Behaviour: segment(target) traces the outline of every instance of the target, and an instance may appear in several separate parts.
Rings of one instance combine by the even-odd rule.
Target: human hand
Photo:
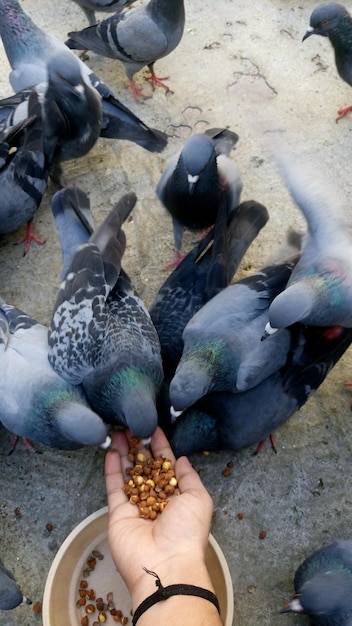
[[[176,461],[167,439],[159,427],[152,437],[151,448],[154,458],[160,455],[176,463],[174,467],[180,494],[171,496],[165,509],[154,521],[140,518],[138,507],[131,504],[124,492],[124,484],[127,480],[126,469],[131,465],[127,458],[130,446],[131,433],[120,431],[113,434],[114,449],[106,454],[105,471],[109,511],[109,542],[112,555],[118,570],[124,579],[131,594],[134,608],[153,591],[153,583],[143,570],[143,566],[157,573],[164,585],[179,583],[200,585],[212,590],[212,584],[205,565],[205,554],[210,528],[213,507],[211,498],[197,474],[186,457],[181,457]],[[141,443],[137,446],[148,456],[152,455]]]

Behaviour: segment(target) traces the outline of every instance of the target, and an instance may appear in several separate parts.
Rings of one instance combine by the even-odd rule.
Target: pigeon
[[[227,194],[223,192],[220,207],[215,224],[208,233],[181,262],[167,278],[161,287],[150,308],[151,317],[159,336],[165,378],[171,380],[181,357],[183,348],[182,335],[184,328],[193,316],[202,306],[230,283],[247,249],[269,219],[267,209],[258,202],[252,201],[243,202],[228,217]]]
[[[298,257],[294,257],[286,262],[266,267],[256,273],[225,288],[202,307],[191,319],[186,326],[182,336],[184,345],[182,356],[170,385],[169,395],[173,409],[181,412],[210,392],[217,391],[242,392],[256,386],[280,368],[284,366],[290,343],[290,332],[284,328],[268,342],[261,342],[262,329],[268,318],[268,309],[274,297],[284,289]]]
[[[82,77],[78,61],[68,50],[53,55],[48,61],[48,82],[40,84],[33,88],[41,102],[43,122],[44,150],[50,162],[50,177],[59,186],[63,186],[61,179],[61,162],[81,157],[88,153],[98,140],[102,122],[102,113],[101,98],[95,89],[84,81]],[[4,106],[5,112],[12,103],[13,109],[4,121],[5,126],[28,116],[28,103],[26,90],[0,102],[0,108]]]
[[[294,579],[295,595],[293,599],[281,612],[303,613],[309,615],[312,624],[316,626],[351,626],[352,622],[352,541],[340,539],[331,544],[316,551],[306,559],[297,569]]]
[[[59,239],[61,244],[62,262],[61,281],[66,278],[76,250],[79,246],[86,243],[94,230],[94,222],[90,207],[90,202],[88,196],[82,189],[75,185],[67,185],[64,189],[54,194],[51,201],[51,208],[59,235]]]
[[[7,56],[12,69],[9,76],[10,84],[16,93],[48,81],[48,72],[47,61],[53,54],[66,54],[68,50],[64,43],[39,28],[24,11],[17,0],[0,0],[0,33]],[[100,95],[103,115],[100,136],[131,141],[151,152],[160,152],[165,149],[168,139],[167,135],[161,131],[149,127],[118,100],[110,88],[81,60],[77,58],[83,79],[89,86],[93,86]],[[71,52],[72,57],[76,58],[75,53]]]
[[[338,73],[342,79],[352,86],[352,17],[344,6],[338,3],[332,2],[325,2],[318,5],[313,11],[310,18],[310,26],[303,37],[303,41],[314,34],[328,37],[334,49],[335,55],[335,61]],[[352,105],[338,110],[337,122],[352,109]]]
[[[19,309],[6,303],[0,298],[0,420],[4,427],[15,435],[46,446],[62,450],[74,450],[85,445],[107,447],[111,444],[106,425],[98,415],[91,410],[81,387],[70,385],[53,370],[48,360],[48,328]]]
[[[341,329],[339,334],[332,332],[330,328],[315,327],[296,324],[289,328],[290,341],[288,345],[284,364],[253,388],[239,393],[224,391],[210,392],[178,416],[167,419],[164,414],[163,427],[176,457],[202,450],[237,450],[257,445],[257,452],[268,437],[275,451],[274,433],[303,406],[316,391],[337,362],[352,343],[352,329]],[[277,271],[282,271],[278,265]]]
[[[313,172],[305,164],[291,161],[286,157],[282,162],[287,185],[294,200],[306,218],[308,229],[304,239],[302,254],[287,284],[286,289],[275,298],[269,308],[269,320],[265,328],[264,338],[296,322],[304,323],[310,325],[352,327],[352,239],[347,210],[345,213],[339,205],[338,196]]]
[[[118,13],[127,6],[132,4],[136,0],[72,0],[80,6],[88,20],[90,27],[97,23],[95,15],[95,11],[104,12]]]
[[[150,80],[154,89],[158,85],[168,90],[167,85],[155,75],[154,68],[155,62],[171,53],[179,44],[183,34],[185,22],[184,0],[151,0],[146,4],[111,16],[97,24],[76,32],[69,32],[66,44],[69,48],[89,50],[104,56],[117,59],[123,63],[131,91],[135,99],[149,97],[136,85],[133,76],[146,65],[151,73]]]
[[[122,198],[103,222],[92,234],[87,241],[76,249],[64,281],[61,286],[54,309],[49,331],[49,361],[57,373],[72,384],[81,384],[92,408],[108,423],[130,428],[134,435],[145,440],[149,439],[157,426],[156,399],[163,380],[163,374],[159,340],[147,309],[134,288],[128,276],[121,266],[121,262],[126,242],[121,226],[132,210],[136,201],[136,195],[130,192]],[[62,190],[63,195],[58,200],[64,209],[67,203],[71,212],[73,203],[79,201],[79,195],[73,194],[67,202],[67,190]],[[65,232],[60,232],[61,244],[65,247]],[[87,208],[87,198],[83,205]]]
[[[25,596],[23,594],[15,580],[13,573],[6,568],[0,558],[0,610],[10,610],[22,605],[29,605],[33,602]]]
[[[194,134],[186,141],[181,151],[169,161],[158,183],[156,191],[158,198],[172,217],[175,246],[176,250],[174,260],[164,269],[170,269],[176,266],[182,258],[181,249],[184,226],[193,230],[204,229],[212,226],[215,222],[222,190],[225,189],[229,198],[228,205],[230,210],[238,206],[242,187],[239,169],[235,162],[230,159],[229,155],[238,140],[238,135],[228,129],[213,128],[201,133]]]
[[[27,222],[26,234],[18,243],[25,243],[24,255],[29,251],[32,240],[42,245],[43,241],[34,235],[32,219],[40,204],[47,187],[49,171],[49,161],[44,150],[42,110],[37,95],[34,91],[29,95],[28,106],[28,117],[23,121],[9,128],[2,133],[0,148],[0,183],[2,199],[0,209],[0,234],[11,233]]]

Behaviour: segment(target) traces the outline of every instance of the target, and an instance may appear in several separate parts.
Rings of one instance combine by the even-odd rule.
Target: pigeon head
[[[86,377],[83,383],[83,387],[90,404],[101,416],[105,422],[129,428],[134,435],[141,439],[149,439],[154,432],[157,426],[156,394],[153,382],[149,376],[136,368],[127,366],[111,373],[109,363],[106,368],[96,371]],[[93,387],[89,382],[92,376],[97,382]]]
[[[179,165],[183,169],[186,176],[189,188],[189,193],[192,193],[201,176],[204,171],[209,171],[209,168],[216,170],[216,154],[213,143],[207,135],[199,133],[191,136],[185,144],[180,156]]]
[[[268,317],[269,315],[269,324],[266,330],[268,334],[273,334],[274,329],[286,328],[297,322],[308,322],[308,317],[312,312],[315,304],[314,297],[314,290],[310,289],[309,280],[303,280],[296,283],[291,284],[274,299],[269,308]]]
[[[327,617],[332,617],[343,611],[349,605],[351,609],[351,598],[349,601],[350,591],[350,573],[345,572],[343,569],[339,570],[334,569],[320,574],[305,583],[300,590],[299,599],[301,605],[306,613],[311,614],[323,615]]]
[[[318,574],[309,580],[305,582],[293,599],[280,613],[288,612],[303,613],[312,616],[318,616],[319,620],[328,620],[321,623],[340,623],[341,617],[352,610],[352,602],[350,598],[351,573],[342,569],[332,569]]]
[[[303,41],[313,34],[329,37],[338,29],[339,21],[342,16],[349,16],[348,12],[344,6],[340,4],[332,2],[326,2],[318,5],[311,14],[310,21],[310,26],[303,37]]]

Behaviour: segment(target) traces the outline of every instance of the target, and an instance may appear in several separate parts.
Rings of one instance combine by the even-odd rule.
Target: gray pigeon
[[[107,427],[99,416],[91,410],[80,387],[71,385],[61,378],[51,367],[48,360],[48,328],[42,325],[25,313],[0,299],[0,421],[11,432],[26,439],[54,448],[65,450],[73,450],[86,445],[108,447],[112,441],[107,434]]]
[[[235,162],[229,158],[230,153],[238,140],[238,135],[229,129],[212,128],[203,133],[194,134],[186,141],[181,151],[169,161],[158,183],[156,192],[159,199],[172,217],[176,251],[174,260],[164,269],[169,269],[177,265],[182,258],[181,251],[183,231],[184,227],[194,230],[204,229],[211,226],[215,223],[222,191],[225,190],[228,197],[227,203],[230,211],[238,206],[242,187],[239,169]]]
[[[27,604],[28,605],[32,604],[32,601],[25,596],[23,594],[15,580],[13,574],[4,566],[2,561],[0,559],[0,610],[10,610],[15,608],[18,606]]]
[[[95,89],[83,80],[78,60],[68,50],[53,55],[48,61],[48,82],[37,85],[34,89],[40,99],[42,109],[44,150],[50,165],[50,173],[52,180],[61,187],[61,162],[66,160],[79,158],[87,154],[99,138],[102,122],[102,113],[101,98]],[[5,107],[5,113],[12,102],[14,108],[2,124],[6,126],[28,116],[28,102],[27,98],[28,90],[0,102],[0,107]]]
[[[303,41],[314,34],[328,37],[334,49],[335,55],[335,61],[338,73],[342,79],[352,86],[352,17],[344,6],[338,3],[332,2],[325,2],[318,5],[313,11],[310,18],[310,26],[303,37]],[[339,109],[336,121],[340,120],[345,114],[352,110],[352,105],[347,107]]]
[[[329,546],[319,549],[310,556],[300,565],[295,574],[294,581],[295,595],[292,601],[283,609],[281,613],[291,612],[308,614],[313,626],[352,626],[352,540],[338,540]]]
[[[117,13],[127,6],[136,1],[134,0],[72,0],[75,2],[81,7],[88,20],[90,27],[97,23],[95,15],[95,11],[102,12]]]
[[[0,183],[1,193],[0,216],[0,235],[12,232],[27,222],[26,234],[18,243],[25,243],[24,255],[27,253],[33,240],[40,244],[44,242],[34,235],[32,219],[40,204],[47,187],[50,161],[45,154],[44,146],[42,110],[37,95],[34,91],[29,95],[28,106],[28,118],[3,132],[0,147]]]
[[[325,327],[317,327],[295,324],[289,328],[290,340],[288,345],[284,364],[277,363],[278,369],[253,388],[237,393],[218,391],[207,394],[171,422],[170,417],[161,424],[168,437],[175,456],[187,455],[200,450],[237,450],[257,445],[257,452],[268,437],[275,450],[274,433],[309,400],[329,374],[334,366],[350,346],[352,341],[352,329],[342,329],[338,334]],[[276,271],[281,272],[283,268],[278,264]],[[259,273],[256,280],[262,280]]]
[[[47,60],[55,54],[66,54],[68,50],[64,43],[39,28],[24,11],[17,0],[0,0],[0,35],[12,70],[9,77],[12,88],[16,92],[31,88],[48,80]],[[100,95],[102,102],[103,117],[100,135],[104,137],[127,140],[135,143],[152,152],[160,152],[166,147],[168,138],[163,132],[150,128],[119,101],[108,86],[79,59],[77,59],[83,79],[89,86],[93,86]],[[72,57],[76,58],[75,54],[71,52]]]
[[[294,162],[286,157],[282,162],[287,185],[293,198],[306,218],[308,228],[303,245],[302,255],[289,280],[286,289],[274,299],[269,309],[269,322],[265,329],[264,338],[280,329],[285,328],[296,322],[312,325],[352,327],[352,242],[351,229],[348,219],[348,211],[343,212],[339,204],[337,197],[321,178],[303,163]]]
[[[159,340],[148,311],[121,266],[121,262],[126,242],[121,226],[132,210],[136,200],[136,195],[131,193],[124,196],[86,243],[76,249],[55,305],[49,332],[49,360],[56,372],[72,384],[81,384],[92,407],[106,422],[130,428],[135,435],[147,440],[153,433],[157,425],[156,399],[163,379]],[[72,204],[80,200],[80,195],[70,189],[61,191],[58,201],[64,211],[66,206],[72,211]],[[60,232],[61,243],[65,249],[65,232]],[[68,255],[72,254],[71,243]],[[83,205],[87,208],[87,197]],[[60,205],[55,211],[56,218]],[[68,262],[64,259],[65,268]]]
[[[280,265],[280,272],[275,265],[264,268],[257,274],[241,280],[223,290],[203,306],[192,318],[185,328],[182,336],[184,345],[182,356],[170,385],[169,393],[172,406],[177,411],[183,411],[205,395],[215,391],[243,392],[254,387],[285,365],[290,343],[290,334],[285,328],[267,342],[261,342],[262,329],[267,319],[269,307],[274,297],[284,289],[298,258],[294,258]],[[270,347],[271,341],[276,341]]]
[[[157,85],[168,88],[155,74],[154,65],[157,60],[170,54],[179,44],[183,34],[185,21],[184,0],[149,0],[149,2],[136,8],[117,14],[106,19],[95,25],[76,32],[68,33],[69,38],[66,44],[72,49],[78,49],[91,50],[96,53],[111,58],[116,58],[124,64],[125,70],[133,96],[137,99],[141,97],[149,97],[136,85],[133,76],[146,65],[151,73],[150,79],[154,90]]]

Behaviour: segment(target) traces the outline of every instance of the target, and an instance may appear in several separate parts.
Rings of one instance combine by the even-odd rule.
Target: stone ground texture
[[[230,126],[241,138],[233,155],[243,174],[243,200],[253,198],[268,206],[270,220],[241,263],[240,277],[259,268],[278,242],[282,241],[287,227],[304,228],[304,220],[290,198],[272,160],[268,137],[272,135],[330,179],[350,214],[352,116],[335,123],[338,108],[352,103],[352,90],[338,78],[329,41],[316,37],[301,43],[316,1],[260,0],[253,4],[244,0],[185,0],[187,22],[183,38],[175,52],[156,64],[158,75],[169,76],[170,95],[159,88],[147,102],[136,104],[125,87],[124,69],[118,62],[90,54],[89,65],[109,84],[116,94],[148,124],[166,131],[172,136],[165,152],[155,156],[128,142],[100,140],[87,157],[64,164],[65,182],[78,184],[89,193],[96,224],[125,191],[134,190],[139,198],[131,222],[126,224],[127,245],[125,267],[148,306],[165,278],[162,268],[173,255],[172,222],[155,197],[155,188],[166,160],[176,152],[191,133],[215,126]],[[352,449],[351,392],[343,383],[351,377],[351,352],[347,352],[311,401],[277,433],[277,455],[268,446],[256,457],[253,450],[192,455],[193,462],[214,499],[214,517],[212,531],[226,555],[233,579],[236,626],[308,625],[307,617],[277,614],[293,592],[293,573],[307,554],[337,538],[350,538]],[[104,452],[87,448],[73,453],[44,449],[42,455],[32,454],[21,444],[12,456],[7,455],[12,435],[1,428],[0,554],[7,566],[12,568],[26,595],[41,603],[47,573],[58,548],[72,529],[88,515],[106,504],[103,474]],[[60,248],[50,209],[53,188],[51,184],[34,221],[37,234],[47,241],[43,247],[34,244],[25,258],[21,247],[13,245],[23,233],[22,229],[0,240],[0,294],[9,302],[21,308],[44,323],[48,323],[60,280]],[[65,40],[68,31],[86,26],[84,15],[72,0],[25,0],[23,6],[37,24]],[[42,620],[28,606],[0,614],[0,626],[38,626]],[[1,47],[0,96],[9,96],[8,63]],[[228,479],[221,474],[229,460],[235,463]],[[186,250],[191,248],[195,236],[188,234],[185,239]],[[45,528],[48,522],[54,527],[50,534]],[[266,539],[258,539],[261,531],[266,530]],[[144,84],[142,71],[137,80]]]

